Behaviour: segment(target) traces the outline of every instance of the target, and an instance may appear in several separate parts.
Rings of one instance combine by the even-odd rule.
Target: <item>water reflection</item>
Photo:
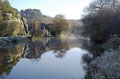
[[[54,52],[56,56],[56,57],[60,58],[65,57],[63,56],[67,53],[65,52],[71,48],[70,45],[70,43],[68,41],[64,40],[57,39],[53,39],[49,41],[47,45],[49,46],[47,47],[51,50],[54,50]]]
[[[101,44],[99,44],[92,42],[89,41],[89,43],[82,43],[81,49],[82,48],[88,51],[90,53],[84,54],[82,57],[82,61],[83,59],[84,63],[88,64],[84,66],[84,70],[86,71],[85,79],[93,79],[89,70],[89,65],[91,62],[92,61],[97,58],[97,57],[102,55],[105,50],[102,48]]]
[[[0,48],[0,78],[4,79],[4,77],[9,75],[12,69],[12,67],[14,67],[21,58],[22,55],[24,51],[24,46],[23,45],[19,45],[19,46],[12,47]]]
[[[30,59],[34,59],[41,58],[41,55],[46,52],[53,50],[56,56],[56,57],[61,58],[65,55],[66,51],[70,49],[70,45],[67,41],[59,39],[53,38],[49,39],[51,40],[46,40],[46,39],[33,42],[29,42],[26,44],[26,48],[25,49],[27,50],[25,50],[27,54],[25,54],[27,55],[23,57]]]
[[[4,48],[0,48],[0,78],[3,79],[33,79],[36,72],[36,75],[35,79],[41,79],[39,78],[46,79],[51,79],[49,78],[58,79],[80,79],[84,77],[85,73],[84,69],[83,71],[83,66],[85,65],[82,65],[83,61],[82,60],[82,55],[86,53],[88,51],[85,51],[85,50],[90,47],[88,45],[90,44],[88,41],[84,40],[77,39],[71,40],[64,40],[53,38],[44,38],[34,42],[30,41],[26,43],[14,45],[15,46],[9,46]],[[30,60],[38,60],[39,58],[38,64],[35,64],[35,65],[27,61]],[[28,69],[28,71],[23,72],[27,67]],[[27,73],[31,74],[29,77],[26,75]],[[34,72],[34,74],[32,78],[32,72]],[[15,71],[11,70],[13,69],[14,66]],[[85,58],[87,57],[83,57],[83,59]],[[21,76],[18,75],[22,74],[21,75]],[[39,65],[40,67],[37,66]],[[21,74],[20,71],[22,72]],[[20,70],[24,70],[22,71]],[[11,72],[11,76],[10,74]],[[24,72],[25,74],[23,74]],[[45,75],[46,73],[46,77]],[[87,42],[87,45],[86,44]],[[46,70],[47,69],[49,70]],[[61,73],[62,72],[64,73]],[[25,77],[22,77],[23,76]]]

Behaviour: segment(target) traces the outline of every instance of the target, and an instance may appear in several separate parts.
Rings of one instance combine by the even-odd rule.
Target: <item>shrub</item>
[[[112,0],[94,0],[87,9],[88,12],[82,20],[83,24],[84,23],[83,27],[84,31],[83,33],[85,36],[89,36],[90,37],[92,41],[101,42],[105,42],[111,35],[115,35],[115,34],[119,36],[120,34],[120,26],[119,28],[120,22],[119,24],[120,18],[120,10],[118,9],[120,5],[120,1],[119,0],[115,0],[117,1],[115,2]]]
[[[0,36],[11,36],[15,35],[20,34],[23,32],[19,23],[20,22],[14,21],[9,22],[8,20],[4,21],[0,24]]]

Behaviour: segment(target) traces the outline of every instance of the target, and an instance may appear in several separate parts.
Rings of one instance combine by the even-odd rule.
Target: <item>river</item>
[[[44,38],[32,42],[32,41],[27,42],[14,45],[10,46],[2,47],[0,49],[0,79],[84,79],[84,77],[86,74],[86,68],[87,64],[88,63],[84,62],[83,57],[85,54],[89,54],[89,52],[83,47],[87,47],[83,44],[88,43],[89,43],[89,41],[81,39],[68,39],[62,40],[64,39],[48,38]]]

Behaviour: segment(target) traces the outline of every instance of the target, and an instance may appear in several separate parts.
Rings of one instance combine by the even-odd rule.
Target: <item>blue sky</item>
[[[16,8],[20,11],[22,8],[23,10],[26,9],[30,8],[35,9],[40,9],[41,11],[44,15],[48,15],[52,17],[53,17],[58,14],[62,14],[66,16],[65,17],[68,19],[80,19],[83,9],[89,4],[91,0],[9,0],[10,4],[15,8]]]

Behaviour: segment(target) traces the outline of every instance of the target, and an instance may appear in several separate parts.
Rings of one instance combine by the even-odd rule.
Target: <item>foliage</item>
[[[21,17],[16,9],[12,7],[8,1],[9,0],[0,0],[0,36],[10,36],[19,34],[19,35],[23,34],[23,30],[24,30],[22,27],[22,23],[21,25],[20,21],[16,20],[17,19],[21,20]]]
[[[4,15],[6,13],[10,13],[15,17],[19,17],[18,14],[17,10],[11,6],[9,2],[7,1],[9,0],[3,0],[1,5],[3,6],[1,7],[0,7]]]
[[[44,36],[43,32],[40,28],[40,21],[35,21],[37,20],[31,22],[31,34],[30,32],[31,36],[32,38],[33,36],[36,37],[43,37]]]
[[[23,55],[24,49],[23,51],[24,47],[25,46],[22,45],[18,46],[4,48],[0,48],[0,79],[4,79],[6,75],[7,77],[10,73],[12,69],[17,63],[21,58],[22,53]]]
[[[44,35],[42,30],[36,30],[34,34],[35,37],[43,37]]]
[[[40,10],[38,9],[24,9],[26,10],[21,10],[20,13],[22,16],[23,17],[27,19],[28,21],[32,22],[34,20],[38,20],[42,22],[40,23],[51,23],[53,19],[53,18],[42,14]]]
[[[52,27],[54,34],[55,32],[55,36],[61,36],[59,35],[63,32],[67,33],[66,32],[70,31],[72,27],[70,22],[69,22],[65,19],[62,17],[58,17],[53,20],[53,25],[52,23],[53,27]]]
[[[6,17],[6,13],[9,13],[13,16],[11,18],[17,17],[15,18],[21,18],[19,14],[18,16],[18,11],[14,8],[12,7],[8,1],[9,0],[0,0],[0,21],[4,20]]]
[[[82,21],[84,24],[83,26],[84,30],[83,34],[88,36],[92,39],[91,40],[98,42],[103,42],[107,40],[111,35],[115,35],[115,34],[119,36],[120,34],[120,26],[119,28],[120,22],[119,24],[120,18],[120,11],[119,9],[120,5],[120,1],[118,0],[94,0],[86,10],[87,11],[86,14],[82,20]]]
[[[76,35],[81,35],[82,31],[82,22],[79,20],[68,20],[72,25],[72,33]]]
[[[22,33],[22,29],[20,29],[19,23],[16,21],[11,21],[9,24],[8,21],[3,21],[2,23],[1,21],[0,28],[0,36],[10,36],[20,34]]]
[[[102,54],[104,55],[102,55],[99,57],[98,57],[89,64],[88,69],[89,70],[91,75],[92,75],[92,79],[119,79],[120,77],[120,71],[119,73],[120,69],[120,59],[119,61],[120,56],[120,52],[119,51],[115,51],[111,50],[113,51],[106,51]]]
[[[20,11],[21,15],[27,19],[27,20],[32,21],[34,19],[39,20],[39,19],[42,15],[43,14],[39,11],[41,10],[35,9],[25,9],[27,10],[22,10]]]
[[[56,36],[56,32],[54,26],[53,28],[53,24],[48,24],[47,23],[46,28],[51,35]]]
[[[68,52],[65,51],[68,51],[71,47],[70,48],[70,43],[68,43],[68,40],[59,39],[53,38],[52,39],[51,38],[47,44],[47,46],[50,50],[54,50],[54,52],[57,58],[61,58],[65,56],[64,55]]]

